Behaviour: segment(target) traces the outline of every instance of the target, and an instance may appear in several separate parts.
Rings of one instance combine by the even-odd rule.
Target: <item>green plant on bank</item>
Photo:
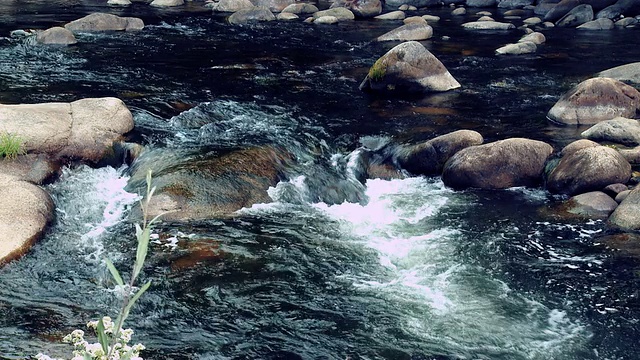
[[[385,74],[386,76],[387,66],[383,59],[381,58],[376,61],[370,69],[368,73],[368,76],[370,80],[375,81],[380,81],[384,78]]]
[[[0,157],[8,159],[15,159],[19,155],[25,154],[24,147],[24,139],[12,133],[5,132],[0,134]]]
[[[142,360],[139,354],[145,347],[141,343],[130,347],[128,343],[133,333],[132,329],[122,329],[124,323],[128,316],[133,305],[150,286],[152,282],[147,282],[133,294],[135,282],[143,267],[147,255],[152,227],[153,225],[164,213],[157,216],[150,220],[148,218],[148,206],[156,188],[151,186],[151,171],[148,171],[146,179],[147,187],[145,196],[140,203],[143,215],[142,226],[135,224],[137,243],[137,251],[132,273],[129,281],[126,285],[121,275],[109,259],[105,259],[106,265],[116,284],[124,290],[123,304],[115,322],[106,316],[96,321],[91,321],[86,325],[95,331],[99,343],[88,343],[84,338],[84,330],[75,330],[63,338],[63,342],[72,344],[74,348],[72,360]],[[40,353],[35,357],[39,360],[59,360]]]

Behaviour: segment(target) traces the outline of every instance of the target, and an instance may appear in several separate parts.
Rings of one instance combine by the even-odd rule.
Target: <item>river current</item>
[[[384,98],[361,93],[357,87],[374,61],[396,43],[377,43],[370,40],[400,24],[365,19],[326,27],[287,21],[234,27],[192,2],[180,9],[156,10],[139,3],[122,10],[107,7],[97,0],[3,1],[0,5],[0,103],[27,103],[76,100],[84,97],[113,96],[122,98],[133,112],[136,128],[130,138],[169,155],[190,151],[280,145],[305,161],[287,180],[268,190],[271,201],[240,210],[230,218],[158,226],[142,281],[152,280],[152,288],[140,299],[127,324],[147,348],[142,357],[159,359],[640,359],[639,260],[630,253],[610,251],[599,239],[609,231],[601,221],[566,223],[545,216],[544,209],[560,200],[541,189],[516,188],[502,191],[452,191],[437,178],[414,177],[358,183],[355,175],[362,146],[391,141],[415,142],[460,129],[478,130],[489,141],[519,136],[547,141],[557,149],[576,138],[585,129],[550,125],[544,115],[560,96],[572,86],[602,70],[637,60],[636,29],[592,33],[565,29],[546,30],[547,42],[533,55],[497,58],[494,49],[519,38],[520,32],[467,32],[458,25],[474,17],[452,18],[449,8],[428,10],[443,19],[434,25],[434,38],[424,42],[462,85],[461,90],[412,98]],[[67,167],[59,180],[47,186],[56,203],[56,219],[47,235],[25,257],[0,269],[0,358],[21,359],[43,352],[59,356],[70,353],[70,346],[60,343],[61,336],[104,314],[114,315],[119,300],[102,259],[109,257],[123,272],[133,262],[135,246],[129,211],[139,197],[126,191],[129,168]],[[96,10],[143,18],[148,27],[137,33],[79,34],[79,44],[68,48],[35,46],[27,39],[9,36],[10,30],[56,26]],[[329,202],[319,169],[343,174],[352,196],[346,203]]]

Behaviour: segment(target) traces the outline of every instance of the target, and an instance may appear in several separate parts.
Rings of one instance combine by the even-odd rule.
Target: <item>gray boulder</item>
[[[254,7],[253,3],[249,0],[221,0],[215,4],[212,9],[217,12],[231,12],[231,13],[247,9],[251,9]]]
[[[587,192],[600,190],[611,184],[618,183],[625,183],[631,178],[631,165],[626,161],[622,155],[612,148],[601,146],[584,148],[568,154],[562,157],[555,168],[550,172],[547,178],[547,188],[550,192],[573,195]]]
[[[184,5],[184,0],[154,0],[148,5],[152,6],[157,7],[172,7]]]
[[[466,2],[466,6],[471,7],[495,7],[497,4],[497,0],[467,0]]]
[[[612,68],[598,73],[598,77],[603,77],[615,79],[620,81],[633,83],[636,84],[640,84],[640,62],[634,62],[636,63],[631,63]]]
[[[434,176],[441,175],[445,164],[454,154],[461,150],[470,146],[481,145],[484,141],[482,135],[477,132],[469,130],[461,130],[440,136],[420,144],[408,146],[403,146],[397,149],[394,157],[395,162],[402,168],[414,174],[429,176]]]
[[[385,0],[385,7],[391,9],[396,9],[403,5],[413,6],[417,8],[429,7],[440,6],[442,5],[442,0]]]
[[[598,18],[600,19],[593,20],[583,24],[577,27],[577,29],[582,30],[609,30],[614,28],[615,26],[612,20],[611,20],[607,18]]]
[[[336,18],[340,21],[350,20],[354,20],[355,16],[353,12],[343,7],[336,7],[338,8],[333,8],[316,12],[317,13],[313,13],[313,18],[315,19],[319,18],[323,16],[332,16]]]
[[[533,5],[534,1],[535,0],[500,0],[498,4],[499,9],[500,8],[513,9],[519,9],[524,7]]]
[[[496,53],[500,55],[510,54],[513,55],[517,55],[535,53],[537,49],[537,47],[535,43],[528,41],[520,42],[512,44],[508,44],[504,46],[497,49]]]
[[[465,29],[472,30],[506,30],[515,29],[515,25],[510,23],[506,23],[494,21],[476,21],[474,22],[470,22],[462,24]]]
[[[340,21],[337,17],[328,15],[327,15],[316,18],[313,22],[316,24],[335,24],[339,22]]]
[[[237,25],[250,23],[255,22],[264,22],[277,20],[276,19],[275,15],[268,9],[264,7],[255,7],[251,9],[246,9],[240,10],[234,13],[227,18],[227,21],[231,24]]]
[[[638,19],[637,19],[633,17],[626,17],[624,18],[619,20],[614,23],[615,26],[618,27],[630,27],[635,25],[639,23]]]
[[[41,44],[62,45],[72,45],[78,43],[75,37],[71,31],[62,27],[52,27],[52,28],[36,33],[36,41]]]
[[[542,183],[545,162],[553,150],[551,146],[541,141],[519,138],[513,138],[482,145],[468,147],[459,151],[448,160],[444,167],[442,179],[446,185],[456,189],[472,188],[491,189],[502,189],[519,186],[536,186]]]
[[[295,0],[252,0],[253,4],[257,7],[262,8],[266,8],[275,13],[283,11],[286,7],[295,3]]]
[[[299,15],[302,14],[311,14],[319,11],[319,10],[315,5],[306,3],[295,3],[288,6],[281,11],[283,12],[287,12]]]
[[[331,8],[340,7],[344,7],[352,11],[356,17],[363,18],[368,18],[376,16],[382,14],[383,5],[381,0],[336,0],[331,6]]]
[[[63,26],[68,30],[75,32],[89,32],[112,31],[127,31],[140,30],[145,26],[142,20],[138,18],[128,17],[120,17],[115,15],[103,13],[93,13],[82,18],[73,21]]]
[[[597,13],[596,18],[602,18],[614,19],[622,15],[637,15],[640,11],[640,1],[634,0],[619,0],[615,3],[603,9]]]
[[[594,19],[593,8],[589,5],[583,4],[577,6],[570,11],[564,16],[558,20],[555,24],[558,27],[576,27],[583,24],[588,22]]]
[[[391,12],[375,16],[375,19],[382,20],[404,20],[406,17],[405,11],[397,10],[395,11],[391,11]]]
[[[561,97],[547,114],[547,118],[553,121],[564,124],[578,124],[582,125],[595,124],[601,121],[608,120],[618,117],[634,118],[640,107],[640,92],[634,88],[617,80],[606,78],[592,78],[582,82]]]
[[[551,9],[544,15],[544,21],[555,22],[563,17],[569,13],[573,9],[583,3],[579,0],[562,0],[551,7]]]
[[[40,154],[30,153],[28,154],[18,155],[15,159],[0,161],[0,174],[5,174],[10,175],[20,180],[29,182],[34,184],[41,185],[47,182],[55,179],[61,168],[61,163],[51,158],[45,154]]]
[[[540,45],[546,42],[546,38],[543,33],[537,32],[533,32],[528,34],[527,34],[520,38],[518,42],[531,42],[537,45]]]
[[[629,192],[609,218],[608,223],[613,226],[619,228],[631,230],[640,230],[640,186],[638,186]]]
[[[414,23],[406,24],[390,31],[376,38],[377,41],[417,41],[426,40],[432,37],[433,33],[433,28],[429,25],[424,20],[420,18],[424,23]]]
[[[618,204],[613,198],[601,191],[595,191],[581,194],[572,197],[565,202],[562,207],[564,208],[566,212],[581,218],[594,219],[599,219],[603,220],[608,218],[611,213],[617,208]]]
[[[0,192],[2,196],[0,200],[0,266],[20,257],[28,251],[43,234],[48,224],[53,219],[54,204],[49,194],[39,187],[6,174],[0,174]]]
[[[542,0],[537,2],[536,6],[534,8],[534,14],[540,16],[544,18],[546,14],[556,6],[560,1],[561,0]],[[566,14],[566,11],[565,13],[560,15],[555,19],[553,21],[557,20],[558,19]]]
[[[584,138],[596,141],[603,141],[626,145],[629,146],[636,146],[640,145],[640,123],[638,120],[619,117],[610,120],[603,121],[582,132],[581,136]]]
[[[439,60],[421,44],[415,41],[408,41],[394,47],[376,61],[363,81],[359,88],[365,91],[400,92],[438,92],[451,90],[461,86],[453,77]]]

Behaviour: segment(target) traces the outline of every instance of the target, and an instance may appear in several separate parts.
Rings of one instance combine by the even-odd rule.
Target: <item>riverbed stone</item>
[[[527,34],[520,38],[518,42],[531,42],[537,45],[540,45],[546,42],[546,38],[545,35],[540,32],[533,32],[528,34]]]
[[[602,77],[615,79],[620,81],[627,82],[635,84],[640,84],[640,62],[635,62],[627,64],[608,69],[598,73],[598,77]]]
[[[618,194],[624,191],[628,191],[629,189],[627,185],[620,183],[614,183],[616,184],[611,184],[605,187],[602,191],[603,192],[611,197],[615,199]]]
[[[346,8],[352,11],[355,16],[359,18],[369,18],[382,14],[383,5],[381,0],[336,0],[329,8],[342,7]]]
[[[250,9],[254,8],[253,3],[249,0],[220,0],[212,7],[213,11],[220,12],[229,12],[233,13],[245,9]]]
[[[558,27],[576,27],[588,22],[594,19],[593,8],[589,5],[583,4],[577,6],[570,11],[564,16],[558,20],[555,24]]]
[[[277,20],[275,16],[268,8],[264,7],[256,7],[249,9],[243,9],[236,12],[231,15],[226,20],[231,24],[237,25],[250,23],[253,22],[265,22]]]
[[[614,28],[615,26],[612,20],[611,20],[607,18],[600,18],[585,23],[577,27],[577,29],[582,30],[610,30]]]
[[[172,7],[184,5],[184,0],[154,0],[148,5],[152,6],[157,7]]]
[[[495,7],[497,4],[497,0],[467,0],[465,4],[469,7],[477,7],[475,8],[484,7]]]
[[[568,154],[562,157],[555,168],[549,173],[546,181],[547,189],[551,192],[571,195],[600,190],[611,184],[618,183],[625,183],[631,178],[631,166],[622,155],[612,148],[601,146],[584,148]]]
[[[422,15],[422,18],[428,22],[429,23],[436,22],[440,21],[440,17],[438,16],[427,14],[426,15]]]
[[[506,30],[515,29],[515,24],[493,21],[475,21],[473,22],[468,22],[461,25],[466,29],[471,30]]]
[[[622,191],[615,196],[615,201],[619,204],[623,202],[629,194],[630,194],[631,190],[625,190],[623,191]]]
[[[414,23],[406,24],[390,31],[376,38],[377,41],[417,41],[426,40],[432,37],[433,33],[433,28],[420,18],[424,23]]]
[[[543,22],[541,18],[537,17],[531,17],[529,18],[525,18],[527,19],[523,20],[523,24],[531,26],[536,25],[537,25]]]
[[[403,5],[412,6],[418,8],[431,7],[438,6],[442,6],[442,0],[385,0],[385,7],[392,9],[396,9]]]
[[[74,32],[89,32],[112,31],[126,31],[139,30],[144,27],[144,23],[140,18],[126,17],[120,17],[112,14],[102,13],[92,13],[82,18],[72,21],[64,26],[67,30]]]
[[[277,13],[276,18],[277,20],[286,21],[295,20],[299,19],[299,16],[293,13],[286,12],[282,12],[278,14]]]
[[[635,165],[640,165],[640,146],[638,146],[633,148],[627,149],[618,149],[618,151],[630,164]]]
[[[581,0],[563,0],[551,6],[551,8],[544,16],[544,21],[554,22],[554,23],[569,13],[573,9],[581,4]]]
[[[354,13],[350,10],[343,7],[336,8],[332,8],[325,10],[320,11],[313,13],[314,20],[324,16],[332,16],[336,18],[340,21],[352,20],[356,19]]]
[[[404,20],[406,17],[405,11],[398,10],[396,11],[391,11],[391,12],[375,16],[375,19],[382,20]]]
[[[339,22],[339,20],[337,17],[333,16],[325,15],[327,16],[322,16],[315,19],[314,22],[316,24],[335,24]]]
[[[484,141],[482,135],[475,131],[469,130],[459,130],[451,133],[439,136],[426,142],[414,145],[407,145],[399,147],[395,152],[395,161],[402,168],[414,174],[420,175],[431,176],[441,175],[445,164],[454,154],[461,150],[470,146],[481,145]]]
[[[617,18],[622,15],[637,15],[640,11],[640,2],[636,0],[619,0],[615,3],[601,10],[596,14],[596,18],[604,18],[613,19]]]
[[[25,254],[43,234],[48,224],[53,218],[54,204],[49,194],[41,188],[33,184],[18,179],[10,175],[0,174],[0,217],[0,266],[16,259]]]
[[[528,41],[520,42],[506,45],[501,47],[496,50],[496,54],[501,55],[506,55],[508,54],[513,55],[517,55],[534,53],[537,51],[537,47],[535,43]]]
[[[515,9],[520,9],[526,6],[533,5],[534,1],[535,0],[502,0],[498,2],[498,8]]]
[[[490,16],[484,15],[486,16],[483,16],[477,19],[477,21],[495,21],[495,19]]]
[[[296,14],[298,15],[303,14],[311,14],[319,11],[319,10],[315,5],[306,3],[295,3],[288,6],[281,11]]]
[[[608,120],[618,117],[634,118],[640,109],[640,92],[634,88],[617,80],[608,78],[592,78],[582,82],[561,97],[546,115],[550,120],[564,124],[578,124],[582,125],[595,124],[601,121]]]
[[[410,17],[406,17],[403,21],[404,24],[416,24],[414,23],[423,24],[428,24],[428,23],[423,17],[419,16],[412,16]]]
[[[278,13],[285,9],[286,7],[295,3],[295,0],[252,0],[252,3],[257,7],[263,7],[268,9],[274,13]]]
[[[466,15],[467,11],[466,8],[462,7],[459,7],[455,9],[451,12],[451,15],[455,16],[459,16]]]
[[[629,27],[638,24],[638,19],[637,19],[633,17],[626,17],[624,18],[619,20],[614,23],[615,26],[618,27]]]
[[[519,186],[537,186],[542,183],[545,162],[554,150],[550,145],[540,141],[521,138],[512,138],[481,145],[468,147],[457,152],[446,162],[442,175],[442,179],[445,184],[455,189],[475,188],[488,189],[502,189]]]
[[[411,93],[420,92],[438,92],[452,90],[461,86],[440,61],[420,43],[415,41],[408,41],[394,47],[376,61],[363,81],[360,86],[360,90],[383,92],[407,92]]]
[[[129,0],[108,0],[107,3],[108,5],[119,6],[128,6],[132,4],[133,3]]]
[[[617,208],[618,204],[613,198],[601,191],[594,191],[573,196],[562,205],[563,210],[570,214],[581,218],[599,220],[606,220],[612,212]]]
[[[615,227],[630,230],[640,230],[640,185],[631,190],[628,194],[611,215],[608,220],[609,224]]]
[[[53,27],[46,30],[36,33],[36,41],[41,44],[58,45],[72,45],[77,43],[77,40],[71,31],[62,27]]]
[[[640,123],[638,120],[621,117],[618,117],[614,119],[603,121],[595,125],[581,133],[581,137],[596,141],[603,141],[626,145],[629,146],[636,146],[640,145]]]
[[[22,181],[26,181],[37,185],[41,185],[48,181],[52,180],[56,178],[61,168],[61,163],[44,154],[31,153],[16,156],[14,159],[4,159],[0,161],[0,174],[10,175]]]

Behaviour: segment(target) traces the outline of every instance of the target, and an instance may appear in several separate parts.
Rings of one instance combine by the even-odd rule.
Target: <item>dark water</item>
[[[118,96],[133,110],[137,126],[132,138],[166,154],[166,161],[195,150],[276,144],[292,150],[301,162],[292,175],[269,192],[273,202],[244,209],[231,219],[162,225],[142,277],[154,283],[134,311],[128,325],[135,330],[134,340],[147,345],[146,359],[639,359],[638,260],[606,249],[599,239],[608,231],[602,222],[564,223],[544,217],[539,210],[558,200],[539,189],[452,192],[437,179],[369,180],[364,187],[353,178],[361,144],[393,138],[412,142],[462,128],[478,130],[489,140],[520,136],[544,140],[558,147],[577,138],[583,129],[557,127],[548,123],[544,115],[562,93],[600,70],[638,60],[637,30],[590,33],[558,28],[545,32],[548,41],[534,55],[496,58],[494,48],[519,39],[520,32],[464,32],[446,8],[431,11],[443,19],[434,25],[435,39],[423,42],[464,86],[458,91],[409,99],[387,99],[361,93],[357,88],[372,63],[394,45],[369,41],[399,24],[364,20],[323,27],[291,22],[233,27],[193,3],[184,9],[157,10],[138,4],[124,10],[113,10],[94,1],[2,1],[0,13],[0,103],[67,101],[96,96]],[[41,352],[60,356],[70,350],[59,342],[63,335],[104,314],[113,314],[118,302],[101,258],[110,257],[122,270],[133,261],[134,246],[127,214],[136,197],[124,191],[127,169],[91,168],[68,169],[60,181],[49,186],[58,207],[56,222],[47,237],[24,258],[0,269],[0,353],[3,358],[22,358]],[[94,11],[141,16],[149,26],[140,33],[80,34],[77,47],[47,49],[8,35],[11,30],[58,25]],[[351,191],[368,200],[331,206],[313,199],[323,199],[320,171],[342,173]]]

